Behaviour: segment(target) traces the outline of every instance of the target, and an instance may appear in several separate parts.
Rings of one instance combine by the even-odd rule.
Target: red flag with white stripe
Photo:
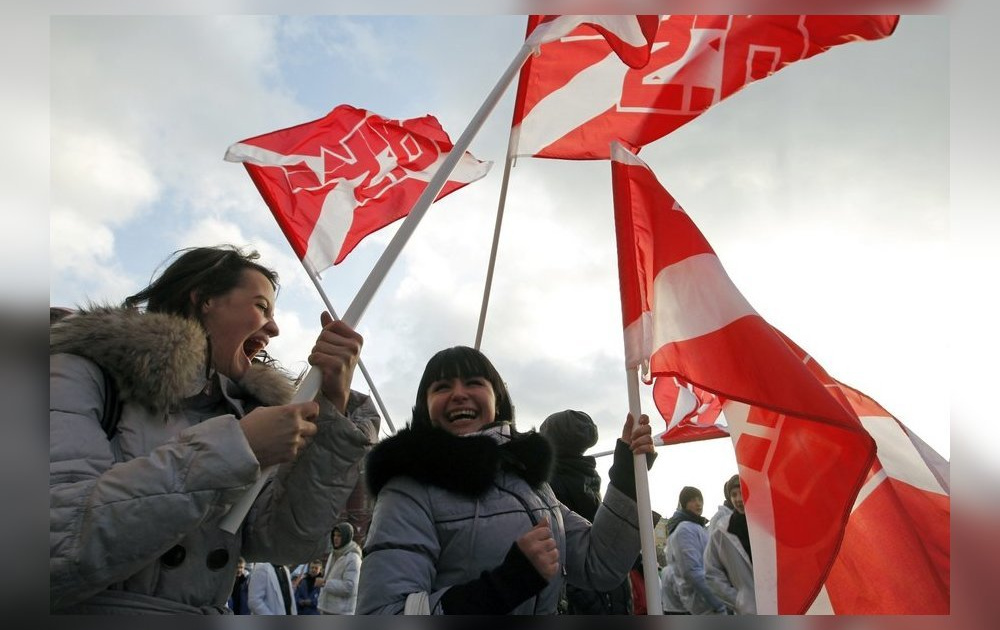
[[[857,499],[846,529],[841,548],[821,594],[809,612],[859,615],[890,614],[947,615],[950,611],[950,489],[949,463],[870,397],[841,383],[837,384],[878,446],[877,458]]]
[[[641,68],[649,62],[651,48],[661,19],[659,15],[533,15],[529,17],[528,35],[525,42],[532,46],[537,46],[566,38],[592,38],[595,30],[611,49],[624,63],[633,68]]]
[[[540,53],[527,61],[521,69],[513,121],[517,142],[516,155],[564,159],[607,159],[609,143],[617,140],[635,149],[661,138],[754,81],[768,77],[785,67],[845,43],[885,38],[892,34],[898,22],[898,15],[667,15],[659,24],[649,61],[640,68],[630,68],[609,52],[601,37],[580,32],[541,46]],[[538,23],[541,16],[530,16],[529,33]]]
[[[758,613],[765,614],[800,614],[806,611],[822,587],[836,555],[850,511],[874,459],[875,446],[851,408],[818,377],[826,372],[809,357],[799,353],[749,305],[729,278],[704,236],[643,162],[617,142],[611,152],[620,284],[628,366],[648,366],[648,377],[676,377],[725,399],[723,407],[739,466],[753,550]]]
[[[225,156],[226,161],[242,162],[299,258],[316,272],[341,262],[364,237],[407,215],[453,146],[437,119],[431,115],[407,120],[393,120],[347,105],[339,105],[321,119],[247,139],[229,146]],[[484,176],[492,165],[465,153],[437,197],[441,198]]]

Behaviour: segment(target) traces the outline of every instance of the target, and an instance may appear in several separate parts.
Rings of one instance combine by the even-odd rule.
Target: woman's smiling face
[[[467,376],[436,380],[432,382],[427,391],[427,402],[428,414],[432,424],[454,435],[464,435],[478,431],[484,426],[493,422],[496,417],[496,398],[492,383],[484,376]]]
[[[266,347],[270,339],[278,335],[279,330],[274,320],[275,289],[268,278],[256,270],[245,269],[239,284],[228,292],[205,300],[199,307],[200,320],[208,335],[211,346],[211,359],[213,367],[219,372],[238,381],[246,372],[253,358]]]

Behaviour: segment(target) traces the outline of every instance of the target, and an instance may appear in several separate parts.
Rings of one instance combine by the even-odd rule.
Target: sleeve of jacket
[[[248,607],[251,613],[257,615],[269,615],[284,614],[284,610],[278,611],[272,607],[275,603],[273,582],[276,582],[276,576],[272,581],[273,569],[266,563],[259,563],[254,566],[248,580]]]
[[[704,554],[704,564],[706,581],[709,587],[730,609],[735,610],[737,606],[738,591],[730,581],[726,570],[722,562],[721,547],[724,542],[725,532],[721,527],[716,527],[711,530]]]
[[[348,402],[347,415],[342,413],[323,397],[319,396],[320,412],[317,422],[318,432],[295,461],[281,466],[276,474],[265,486],[251,510],[244,527],[244,555],[248,560],[261,559],[288,564],[297,564],[325,554],[329,544],[329,532],[358,482],[363,458],[377,439],[380,418],[369,396],[352,391]]]
[[[356,614],[402,614],[408,594],[428,592],[430,609],[433,613],[444,590],[435,593],[431,592],[436,576],[436,566],[440,553],[440,547],[426,489],[412,479],[398,476],[384,486],[377,497],[365,543],[365,555],[361,566]]]
[[[636,502],[610,484],[604,498],[595,515],[592,526],[586,519],[562,506],[562,519],[566,537],[565,564],[567,582],[579,588],[604,592],[616,588],[625,580],[641,549]]]
[[[185,430],[145,456],[114,464],[112,446],[100,425],[105,385],[98,367],[88,360],[74,355],[58,354],[50,356],[50,606],[54,610],[80,601],[136,573],[209,518],[220,515],[220,504],[235,501],[257,476],[259,467],[233,415],[216,417]]]

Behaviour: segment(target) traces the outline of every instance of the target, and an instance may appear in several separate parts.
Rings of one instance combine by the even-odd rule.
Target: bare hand
[[[641,415],[638,423],[635,423],[632,414],[628,413],[621,437],[622,441],[629,445],[631,451],[635,454],[651,453],[655,451],[654,447],[649,419],[645,413]]]
[[[318,429],[313,421],[319,413],[319,407],[317,403],[311,401],[302,403],[295,403],[281,406],[261,407],[256,408],[240,420],[240,425],[262,469],[277,464],[293,461],[301,450],[308,442],[309,438],[317,433]]]
[[[346,412],[349,394],[355,368],[358,362],[363,340],[362,336],[340,320],[334,320],[329,313],[324,312],[321,316],[322,330],[308,358],[310,364],[320,369],[323,377],[322,388],[323,395],[337,408],[342,412]]]
[[[516,544],[528,559],[536,570],[544,579],[549,580],[556,575],[559,569],[559,555],[556,542],[553,537],[548,519],[545,518],[517,540]]]

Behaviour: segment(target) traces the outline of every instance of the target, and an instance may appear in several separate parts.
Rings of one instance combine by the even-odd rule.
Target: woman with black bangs
[[[410,426],[377,445],[368,456],[365,479],[376,502],[366,542],[358,595],[357,614],[397,614],[415,612],[438,614],[555,614],[563,581],[588,589],[608,590],[621,584],[641,550],[633,471],[633,454],[653,453],[651,431],[645,414],[637,424],[629,415],[616,446],[608,490],[592,524],[557,501],[548,483],[553,464],[553,449],[546,439],[534,431],[522,433],[515,428],[513,406],[505,384],[488,358],[473,348],[458,346],[437,352],[428,362],[419,385]]]

